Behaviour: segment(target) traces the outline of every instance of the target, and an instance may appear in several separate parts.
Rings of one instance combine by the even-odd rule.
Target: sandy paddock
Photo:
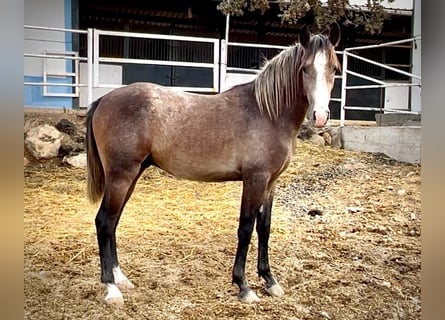
[[[50,163],[32,163],[24,168],[24,190],[25,194],[24,219],[25,246],[24,255],[25,319],[421,319],[420,293],[421,243],[420,166],[399,163],[381,156],[315,146],[299,140],[294,160],[286,173],[280,178],[273,209],[270,245],[271,269],[286,292],[281,299],[267,297],[256,273],[256,234],[253,237],[246,268],[248,280],[262,301],[251,306],[237,302],[237,287],[231,284],[231,272],[235,251],[241,183],[201,183],[177,180],[155,169],[149,169],[141,178],[124,212],[117,232],[119,257],[122,269],[136,286],[132,291],[124,293],[125,305],[116,309],[105,306],[103,300],[106,290],[99,280],[100,270],[94,223],[97,206],[89,204],[85,197],[86,171]],[[321,209],[322,215],[308,215],[311,209]]]

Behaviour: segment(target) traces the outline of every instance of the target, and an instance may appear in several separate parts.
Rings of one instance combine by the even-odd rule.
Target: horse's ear
[[[328,27],[330,28],[327,28],[321,33],[327,36],[334,47],[335,47],[339,44],[340,40],[340,26],[337,24],[339,23],[334,22]]]
[[[303,25],[300,31],[299,40],[302,46],[306,48],[309,42],[311,34],[310,35],[309,25],[305,24],[306,25]]]

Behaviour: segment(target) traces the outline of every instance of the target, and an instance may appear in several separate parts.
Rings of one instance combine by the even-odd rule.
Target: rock
[[[321,210],[317,209],[312,209],[310,210],[309,210],[307,214],[312,217],[319,216],[321,216],[323,214]]]
[[[331,138],[331,147],[337,149],[342,149],[341,132],[339,127],[328,127],[326,132],[329,133],[329,134]]]
[[[84,168],[87,166],[87,162],[86,153],[82,153],[74,156],[66,156],[63,158],[63,162],[68,164],[74,167],[83,168]]]
[[[312,143],[319,146],[325,146],[325,139],[321,136],[317,134],[313,134],[309,140]]]
[[[323,132],[322,136],[325,141],[325,145],[327,146],[331,146],[332,144],[332,140],[331,135],[327,132]]]
[[[348,213],[358,213],[363,211],[364,209],[360,207],[355,207],[349,206],[351,207],[347,207],[346,209]]]
[[[314,127],[309,123],[311,122],[305,119],[303,123],[301,125],[298,132],[298,136],[297,137],[303,140],[307,140],[311,138],[314,134],[315,132]]]
[[[76,125],[72,122],[66,119],[61,119],[56,125],[55,127],[61,132],[65,133],[71,136],[73,136],[77,133],[77,129]]]
[[[25,145],[30,153],[38,160],[43,159],[48,159],[53,158],[58,156],[59,150],[61,143],[62,134],[58,130],[52,126],[46,124],[32,128],[27,132],[25,140]]]
[[[26,166],[30,163],[28,159],[25,157],[24,158],[24,166]]]

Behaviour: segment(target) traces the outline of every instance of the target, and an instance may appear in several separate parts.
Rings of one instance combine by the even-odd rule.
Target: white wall
[[[383,5],[385,8],[392,9],[403,9],[408,10],[413,9],[413,0],[396,0],[392,2],[388,2],[387,0],[383,1]],[[348,2],[352,5],[359,5],[363,6],[367,5],[368,0],[351,0]]]
[[[65,1],[61,0],[24,0],[24,24],[26,25],[50,27],[65,28],[65,9],[64,7]],[[37,30],[32,30],[24,29],[24,52],[41,54],[45,51],[65,51],[66,46],[65,41],[65,34],[62,32],[53,32]],[[42,59],[36,58],[24,58],[24,74],[28,76],[42,76]],[[62,60],[57,62],[51,61],[65,72],[65,64]]]

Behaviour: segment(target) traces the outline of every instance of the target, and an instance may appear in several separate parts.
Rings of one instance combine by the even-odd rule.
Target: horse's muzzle
[[[314,127],[319,128],[320,128],[324,127],[329,119],[330,115],[330,111],[328,110],[324,110],[322,111],[314,111],[313,114],[313,118],[312,120]]]

